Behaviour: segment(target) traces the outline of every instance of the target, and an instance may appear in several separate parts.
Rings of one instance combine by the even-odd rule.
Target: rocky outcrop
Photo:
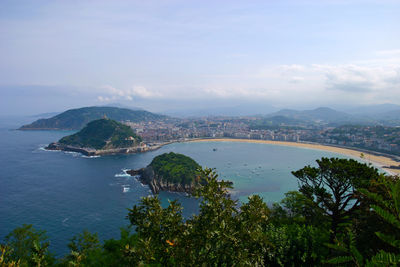
[[[194,184],[195,183],[189,184],[173,183],[166,181],[162,177],[155,173],[154,169],[150,165],[145,168],[140,169],[136,170],[130,170],[126,172],[132,176],[138,176],[139,181],[143,184],[148,185],[153,193],[157,195],[160,191],[181,192],[185,192],[189,194],[192,194],[198,185]]]
[[[61,144],[57,142],[55,142],[50,144],[44,149],[51,150],[57,150],[75,152],[82,153],[83,155],[90,156],[104,155],[113,154],[122,154],[139,153],[157,149],[160,147],[158,146],[153,146],[151,147],[147,146],[145,147],[139,146],[124,148],[107,149],[97,150],[89,148],[83,148],[77,147]]]

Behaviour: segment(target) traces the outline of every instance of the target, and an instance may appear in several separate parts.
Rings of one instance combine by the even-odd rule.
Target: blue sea
[[[67,244],[72,237],[86,229],[92,232],[97,232],[102,240],[119,237],[120,228],[129,224],[127,219],[128,209],[139,203],[140,198],[151,194],[149,188],[140,184],[136,179],[125,174],[124,170],[146,167],[156,155],[172,151],[190,156],[203,166],[216,168],[220,178],[232,181],[235,185],[231,196],[244,202],[249,195],[260,194],[268,204],[282,199],[287,191],[297,189],[298,184],[291,171],[299,169],[306,165],[315,165],[315,160],[322,157],[344,157],[338,154],[310,149],[261,144],[222,142],[175,143],[163,147],[159,150],[140,154],[103,156],[89,158],[76,153],[49,151],[42,149],[48,144],[74,132],[66,131],[23,131],[13,130],[27,120],[0,120],[0,241],[16,227],[26,224],[33,224],[36,229],[46,230],[51,243],[50,248],[58,256],[68,253]],[[184,214],[187,218],[198,211],[197,199],[188,197],[184,194],[163,192],[159,195],[163,205],[167,205],[169,199],[178,199],[184,207]]]

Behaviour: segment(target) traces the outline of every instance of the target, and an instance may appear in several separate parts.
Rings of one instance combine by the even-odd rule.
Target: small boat
[[[216,150],[217,152],[217,148],[213,148],[214,153]]]
[[[129,186],[123,186],[123,193],[129,192],[130,189]]]

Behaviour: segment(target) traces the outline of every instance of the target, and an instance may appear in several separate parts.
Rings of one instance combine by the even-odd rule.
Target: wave
[[[63,153],[72,155],[73,157],[77,157],[81,155],[79,152],[67,151],[63,151]]]
[[[63,152],[59,150],[49,150],[45,148],[49,145],[45,144],[40,144],[38,148],[33,151],[34,152],[42,151],[51,152]]]
[[[66,218],[62,221],[63,226],[64,226],[68,227],[69,225],[65,223],[69,220],[70,217],[68,217]]]
[[[126,172],[130,169],[122,169],[122,173],[115,174],[114,177],[130,177],[131,175]]]
[[[81,155],[82,158],[99,158],[102,156],[98,155],[92,156]]]

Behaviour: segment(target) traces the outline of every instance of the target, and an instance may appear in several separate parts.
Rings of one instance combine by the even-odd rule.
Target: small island
[[[146,167],[138,170],[130,170],[126,172],[132,176],[138,176],[140,182],[149,186],[151,190],[154,194],[158,194],[160,191],[183,192],[190,194],[192,194],[197,187],[205,182],[198,173],[198,171],[201,167],[198,163],[191,158],[182,154],[171,152],[169,153],[165,153],[154,158],[150,164]]]
[[[150,148],[146,144],[142,143],[141,137],[136,135],[132,129],[128,126],[113,120],[105,118],[90,122],[81,130],[75,134],[64,137],[57,142],[52,143],[47,146],[46,149],[51,150],[57,150],[77,152],[81,153],[87,156],[92,156],[110,154],[121,154],[142,152],[155,149],[155,147]]]

